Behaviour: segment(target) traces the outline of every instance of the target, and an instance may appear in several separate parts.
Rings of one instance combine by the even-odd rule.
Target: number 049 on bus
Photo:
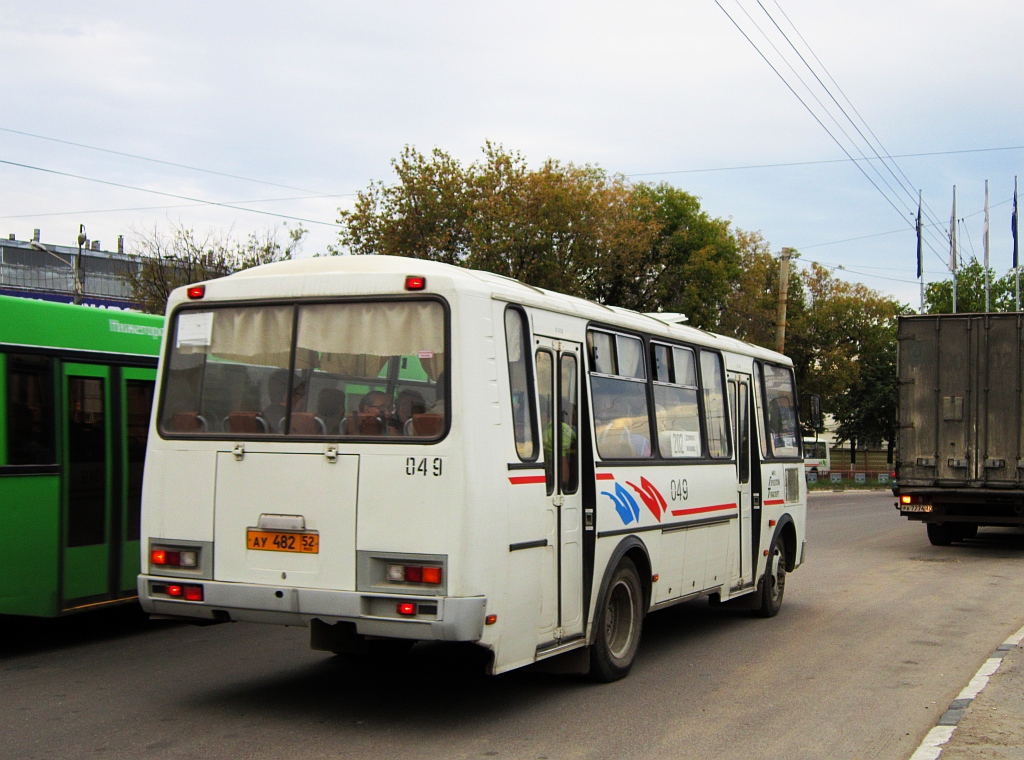
[[[277,551],[299,553],[319,553],[319,536],[315,533],[295,533],[276,531],[263,531],[250,528],[247,532],[247,549],[252,550]]]

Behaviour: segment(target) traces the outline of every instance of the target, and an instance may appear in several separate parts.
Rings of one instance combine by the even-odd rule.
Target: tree
[[[287,231],[289,241],[282,246],[278,239],[280,230],[276,227],[252,233],[243,241],[210,233],[200,239],[191,228],[172,224],[170,232],[165,232],[155,226],[150,230],[134,231],[128,242],[128,252],[136,258],[123,269],[120,275],[131,291],[133,301],[145,312],[163,314],[170,294],[174,289],[192,283],[214,279],[255,266],[291,258],[299,249],[306,230],[300,226]]]
[[[698,197],[667,184],[634,183],[591,165],[580,166],[551,159],[532,170],[522,155],[487,142],[481,159],[466,166],[438,148],[426,156],[408,145],[393,162],[397,183],[374,182],[358,196],[353,210],[341,212],[338,246],[330,253],[385,254],[422,258],[494,272],[532,285],[644,312],[682,312],[693,326],[719,332],[770,348],[775,346],[779,262],[761,235],[733,228],[728,220],[713,218],[701,209]],[[896,416],[889,400],[894,384],[895,317],[906,307],[862,285],[847,283],[816,264],[802,269],[794,260],[788,286],[786,353],[793,359],[799,388],[822,396],[822,408],[840,420],[841,435],[860,440],[891,439]]]
[[[970,261],[956,272],[957,288],[957,313],[985,313],[984,266],[973,256]],[[994,270],[989,269],[991,311],[997,312],[1015,311],[1015,277],[1012,270],[1001,278],[996,277]],[[953,313],[952,279],[928,283],[925,288],[925,311],[930,314]]]
[[[424,258],[494,272],[537,286],[639,311],[683,311],[694,325],[715,329],[724,311],[731,279],[739,273],[739,257],[727,221],[711,218],[700,209],[698,198],[668,185],[635,184],[592,165],[579,166],[548,159],[537,169],[530,169],[522,155],[487,142],[481,160],[466,166],[437,148],[428,157],[407,146],[393,162],[398,184],[374,183],[358,196],[354,209],[340,213],[339,248],[355,254],[376,253]]]
[[[805,275],[809,301],[807,315],[807,343],[811,350],[805,358],[807,362],[805,390],[821,394],[823,408],[829,411],[838,423],[836,434],[838,441],[863,442],[876,445],[885,439],[891,447],[895,438],[896,364],[895,366],[897,316],[910,312],[908,307],[863,285],[840,280],[823,267],[813,264]]]

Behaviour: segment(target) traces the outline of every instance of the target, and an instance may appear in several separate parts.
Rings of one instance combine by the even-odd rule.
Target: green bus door
[[[135,595],[135,579],[139,569],[139,508],[144,454],[155,374],[152,370],[71,363],[63,364],[62,392],[64,421],[63,460],[64,465],[63,576],[62,605],[65,610],[95,605]]]

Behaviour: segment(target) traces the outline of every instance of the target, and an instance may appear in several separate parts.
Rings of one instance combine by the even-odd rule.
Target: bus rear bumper
[[[482,639],[487,601],[485,597],[444,597],[376,594],[361,592],[272,586],[203,580],[193,581],[140,574],[138,581],[139,601],[145,612],[161,616],[212,621],[241,621],[300,626],[309,626],[314,619],[330,624],[341,622],[354,623],[358,634],[401,639],[474,642]],[[183,584],[202,587],[203,602],[170,597],[165,591],[170,585]],[[399,605],[415,604],[412,614],[398,613]]]

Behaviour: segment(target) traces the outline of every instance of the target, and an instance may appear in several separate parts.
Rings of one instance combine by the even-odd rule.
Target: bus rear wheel
[[[643,593],[638,572],[632,560],[624,558],[616,568],[602,600],[596,625],[595,641],[592,647],[590,677],[596,681],[609,682],[624,678],[631,669],[640,641],[643,618]]]

